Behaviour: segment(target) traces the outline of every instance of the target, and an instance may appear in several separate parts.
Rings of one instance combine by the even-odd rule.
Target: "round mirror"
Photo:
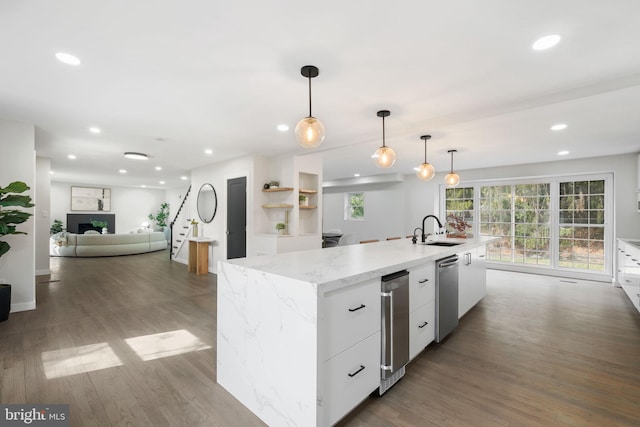
[[[217,197],[216,192],[212,184],[206,183],[201,186],[201,187],[198,193],[197,200],[197,209],[200,220],[205,223],[210,223],[216,215],[217,209]]]

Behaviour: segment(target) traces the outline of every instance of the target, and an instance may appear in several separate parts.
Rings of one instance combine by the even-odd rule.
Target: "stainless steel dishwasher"
[[[437,275],[436,282],[436,342],[440,342],[454,329],[458,326],[458,264],[459,258],[456,255],[436,261],[436,271]]]
[[[381,288],[382,317],[381,326],[381,381],[379,389],[380,396],[405,375],[405,366],[409,360],[409,273],[404,270],[382,277]]]

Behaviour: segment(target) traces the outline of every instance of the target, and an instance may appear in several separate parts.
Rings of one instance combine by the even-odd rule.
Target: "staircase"
[[[184,264],[188,264],[188,238],[193,236],[193,226],[190,218],[179,218],[174,227],[172,227],[172,237],[171,256],[173,260]]]
[[[190,185],[175,216],[170,223],[171,237],[170,239],[171,243],[171,249],[169,253],[170,258],[186,264],[188,260],[188,250],[184,251],[187,255],[184,255],[182,249],[190,236],[191,230],[191,218],[186,218],[186,214],[183,210],[184,205],[188,199],[191,189]]]

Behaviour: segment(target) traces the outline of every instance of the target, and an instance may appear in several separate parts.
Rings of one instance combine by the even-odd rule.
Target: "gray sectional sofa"
[[[167,241],[164,232],[146,232],[144,233],[116,234],[81,234],[61,233],[51,236],[50,241],[50,256],[77,257],[90,257],[107,256],[130,255],[167,249]]]

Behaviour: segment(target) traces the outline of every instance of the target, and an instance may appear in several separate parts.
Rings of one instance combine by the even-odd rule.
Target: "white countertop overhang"
[[[417,266],[426,262],[440,259],[478,247],[498,239],[494,237],[478,237],[467,239],[440,239],[443,241],[461,244],[449,247],[425,245],[419,243],[413,244],[410,238],[404,239],[378,242],[292,252],[266,256],[259,256],[221,262],[313,284],[326,292],[366,280]]]

